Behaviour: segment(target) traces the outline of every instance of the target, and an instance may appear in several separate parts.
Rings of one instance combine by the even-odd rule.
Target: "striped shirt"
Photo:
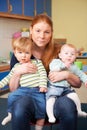
[[[30,74],[25,74],[20,77],[20,82],[19,82],[21,87],[47,87],[47,74],[45,69],[41,61],[41,60],[36,59],[32,59],[31,62],[36,65],[38,70],[37,71],[37,72],[32,74],[28,73]],[[0,88],[2,88],[7,85],[8,85],[11,78],[15,70],[15,68],[21,65],[22,64],[19,63],[15,64],[15,65],[10,72],[5,78],[0,81]]]

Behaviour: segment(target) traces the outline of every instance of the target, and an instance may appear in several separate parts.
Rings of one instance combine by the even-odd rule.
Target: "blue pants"
[[[28,96],[24,96],[14,103],[12,111],[12,130],[30,130],[30,126],[29,121],[30,123],[33,119],[34,122],[35,118],[35,108],[34,104],[32,100],[32,98],[28,98]],[[66,96],[62,96],[58,98],[58,101],[57,98],[54,106],[54,113],[56,118],[59,119],[59,130],[76,130],[77,128],[77,114],[76,107],[73,101],[67,97]]]
[[[54,114],[57,120],[58,118],[59,120],[59,130],[77,130],[77,111],[75,103],[70,99],[66,96],[62,96],[57,99],[59,100],[56,100],[54,107]]]
[[[11,112],[12,114],[13,104],[17,101],[21,101],[19,100],[25,96],[27,96],[28,99],[31,98],[33,102],[35,108],[35,112],[33,113],[35,113],[35,117],[36,119],[40,119],[45,118],[46,112],[45,108],[46,110],[46,105],[45,94],[40,92],[39,91],[39,87],[31,88],[21,87],[19,88],[15,91],[9,94],[8,99],[8,112]],[[25,105],[26,104],[26,100],[22,103]]]
[[[65,95],[65,93],[74,92],[76,92],[74,90],[69,87],[62,86],[58,86],[52,85],[52,84],[48,82],[48,90],[46,94],[46,99],[48,99],[53,96],[54,97],[58,97],[62,95]]]

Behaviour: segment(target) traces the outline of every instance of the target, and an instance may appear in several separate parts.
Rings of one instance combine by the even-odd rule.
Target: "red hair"
[[[47,71],[48,73],[49,71],[49,65],[52,60],[52,59],[57,58],[58,58],[58,55],[60,51],[60,49],[62,45],[63,44],[54,43],[52,47],[51,46],[50,50],[46,51],[45,54],[42,58],[43,63]]]
[[[48,43],[45,48],[44,53],[41,59],[47,71],[48,65],[48,63],[50,58],[52,54],[53,48],[53,42],[52,35]],[[50,27],[53,34],[53,23],[51,19],[48,15],[44,14],[39,14],[41,15],[36,15],[32,21],[31,26],[32,29],[34,25],[38,23],[43,22],[47,23]],[[32,36],[30,33],[30,37],[32,41]]]

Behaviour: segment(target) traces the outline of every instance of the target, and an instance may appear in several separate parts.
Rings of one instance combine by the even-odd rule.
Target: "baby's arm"
[[[53,59],[49,65],[49,66],[50,71],[60,71],[65,68],[65,66],[63,62],[59,59]]]

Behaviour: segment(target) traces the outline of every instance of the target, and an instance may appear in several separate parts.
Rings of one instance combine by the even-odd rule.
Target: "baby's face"
[[[67,62],[71,64],[72,63],[75,61],[76,57],[77,54],[75,49],[68,46],[66,46],[62,48],[60,53],[59,56],[61,60],[65,63]]]

